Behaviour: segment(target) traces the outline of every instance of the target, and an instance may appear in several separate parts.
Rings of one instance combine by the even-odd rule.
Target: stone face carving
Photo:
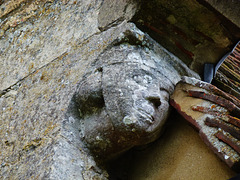
[[[198,76],[190,70],[178,59],[172,55],[156,43],[149,37],[132,26],[132,30],[126,32],[108,48],[93,62],[81,81],[77,90],[73,98],[75,105],[79,112],[79,116],[81,137],[91,152],[100,157],[112,157],[135,146],[146,144],[155,140],[159,137],[164,123],[169,113],[169,96],[173,91],[175,85],[180,79],[181,75]]]

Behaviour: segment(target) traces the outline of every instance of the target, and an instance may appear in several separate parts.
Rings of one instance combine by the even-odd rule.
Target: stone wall
[[[89,63],[99,55],[126,27],[126,23],[123,18],[114,28],[106,28],[102,33],[98,27],[98,15],[101,8],[105,6],[106,2],[95,0],[97,1],[10,1],[1,3],[1,52],[0,56],[1,62],[1,90],[0,111],[1,117],[0,121],[1,127],[0,131],[1,141],[1,177],[15,179],[75,179],[76,177],[82,179],[87,179],[95,177],[104,178],[105,174],[100,170],[96,169],[95,161],[88,156],[78,139],[73,140],[63,133],[62,129],[65,122],[65,114],[77,85],[84,72],[87,68]],[[29,15],[24,11],[30,7]],[[127,6],[126,2],[121,2]],[[130,12],[134,12],[134,7]]]
[[[128,23],[141,7],[140,2],[129,0],[94,0],[90,1],[78,0],[46,0],[42,1],[36,0],[12,0],[8,1],[0,1],[0,85],[0,135],[1,139],[0,148],[0,179],[107,179],[108,173],[99,166],[79,138],[79,132],[71,126],[74,122],[67,114],[68,108],[79,82],[94,60],[119,37],[132,26]],[[168,20],[170,24],[174,24],[176,16],[169,14]],[[229,39],[221,39],[221,44],[229,46]],[[190,64],[194,64],[196,60],[192,58]]]

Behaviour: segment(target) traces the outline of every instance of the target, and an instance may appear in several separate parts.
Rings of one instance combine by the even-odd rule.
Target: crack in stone
[[[20,86],[20,82],[21,82],[30,76],[37,72],[45,67],[46,67],[58,59],[60,59],[65,56],[68,55],[68,51],[66,51],[59,56],[53,59],[53,60],[46,64],[40,67],[27,75],[16,82],[8,87],[8,88],[1,90],[0,91],[0,98],[8,92],[14,89],[18,86]]]
[[[47,63],[30,73],[13,84],[9,86],[9,87],[2,90],[0,90],[0,98],[8,92],[12,90],[17,86],[19,85],[19,83],[26,79],[28,77],[47,66],[54,62],[58,59],[60,59],[65,56],[69,54],[69,51],[71,51],[71,50],[67,50],[59,56],[55,58],[51,61]],[[110,28],[103,30],[105,31],[100,31],[95,33],[91,35],[87,38],[82,41],[82,42],[77,45],[77,47],[78,47],[84,44],[89,41],[89,39],[93,38],[93,37],[98,35],[109,30],[113,28],[117,28],[115,27],[120,26],[126,22],[124,20],[123,22],[117,25],[118,26],[108,27]],[[74,50],[74,47],[73,48]]]

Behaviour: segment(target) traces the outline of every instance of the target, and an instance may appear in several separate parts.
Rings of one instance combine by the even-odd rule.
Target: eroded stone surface
[[[0,133],[1,137],[1,176],[7,177],[11,174],[11,178],[20,178],[25,179],[32,178],[73,179],[78,178],[87,179],[97,177],[104,179],[106,176],[102,170],[98,169],[95,162],[83,147],[78,137],[78,132],[74,135],[73,131],[68,125],[72,120],[64,117],[70,101],[76,89],[77,83],[81,78],[90,61],[94,59],[115,39],[127,28],[128,24],[124,23],[108,31],[104,32],[100,35],[95,35],[76,47],[77,51],[60,56],[54,61],[35,72],[31,74],[11,88],[6,94],[2,95],[0,99],[1,105],[1,117],[0,121],[1,127]]]
[[[100,30],[104,30],[112,26],[114,26],[118,24],[124,20],[130,20],[135,13],[138,8],[139,4],[134,0],[105,0],[102,5],[99,11],[98,20],[98,26]]]
[[[122,51],[128,47],[129,59],[134,58],[136,54],[145,56],[149,58],[149,53],[158,59],[158,48],[152,50],[155,46],[146,48],[141,38],[143,33],[137,38],[139,42],[134,44],[125,40],[121,42],[117,41],[113,43],[118,37],[125,37],[122,33],[134,27],[123,20],[129,20],[137,8],[134,1],[120,1],[127,4],[119,4],[119,1],[111,1],[113,6],[108,6],[107,1],[99,0],[94,1],[70,0],[55,1],[49,0],[40,1],[36,0],[12,0],[8,1],[0,1],[0,39],[0,123],[0,135],[1,139],[0,148],[0,177],[16,179],[106,179],[108,176],[106,172],[98,166],[81,141],[78,129],[76,125],[80,125],[70,110],[71,99],[77,90],[77,84],[88,68],[93,69],[92,65],[97,62],[96,59],[116,50]],[[111,18],[112,8],[118,10],[112,2],[118,4],[121,9]],[[124,121],[127,126],[132,123],[131,118],[125,118]],[[112,71],[109,67],[116,67],[112,64],[108,66],[103,64],[106,70]],[[142,64],[140,68],[149,68],[150,64]],[[174,17],[170,16],[168,20],[174,24]],[[171,55],[166,55],[166,59],[176,59]],[[133,84],[129,89],[132,93],[132,88],[139,87]],[[186,68],[181,67],[175,71],[178,72]],[[134,63],[130,63],[131,67],[137,68]],[[129,43],[121,46],[117,46],[125,42]],[[148,98],[155,103],[155,98]],[[105,18],[104,10],[108,10]],[[111,49],[105,49],[110,45]],[[172,70],[167,68],[167,72]],[[103,55],[99,56],[103,51]]]
[[[101,6],[101,1],[98,0],[94,1],[69,1],[65,3],[62,1],[57,1],[53,2],[49,1],[31,1],[29,4],[28,1],[12,1],[1,4],[1,9],[9,9],[9,11],[14,10],[14,6],[18,11],[19,6],[24,6],[23,11],[26,11],[28,7],[32,13],[28,19],[24,19],[26,13],[22,12],[14,14],[2,12],[1,20],[2,22],[1,27],[4,32],[3,36],[1,36],[0,47],[0,76],[1,90],[5,89],[41,67],[49,63],[62,54],[68,52],[70,49],[99,31],[97,19],[98,15],[98,11]],[[15,22],[15,26],[7,25]],[[14,17],[14,22],[11,21]]]
[[[86,143],[88,148],[97,156],[110,157],[127,150],[135,146],[146,144],[155,140],[160,134],[169,112],[169,96],[173,91],[175,85],[180,79],[182,75],[186,75],[198,77],[198,75],[192,71],[178,59],[158,44],[148,36],[140,31],[131,23],[129,30],[125,31],[119,39],[99,56],[90,66],[80,83],[79,87],[73,100],[76,105],[75,109],[79,111],[75,121],[80,121],[80,130],[82,134],[82,140]]]
[[[98,167],[93,159],[80,141],[77,133],[69,126],[72,122],[70,117],[66,118],[65,114],[78,82],[87,68],[89,63],[97,57],[112,41],[118,37],[120,33],[125,31],[128,26],[123,18],[120,26],[117,22],[111,30],[106,29],[100,35],[98,27],[98,13],[99,9],[102,5],[102,1],[73,1],[7,1],[1,2],[1,12],[0,69],[1,74],[0,79],[1,86],[0,93],[0,134],[1,138],[0,149],[1,178],[24,179],[104,179],[108,176],[106,172]]]
[[[77,177],[81,179],[98,178],[103,179],[107,177],[106,173],[96,165],[95,161],[89,154],[87,150],[80,140],[79,132],[76,126],[80,124],[75,119],[74,115],[70,109],[69,103],[76,90],[77,84],[87,69],[95,70],[96,66],[91,66],[96,63],[101,62],[99,65],[106,71],[111,66],[105,66],[106,62],[98,60],[114,50],[124,52],[126,49],[127,55],[123,53],[132,63],[136,70],[143,68],[156,68],[157,66],[151,63],[147,65],[142,64],[140,68],[136,63],[139,59],[133,59],[143,51],[148,60],[152,54],[155,58],[154,62],[160,59],[157,54],[160,53],[164,54],[163,59],[168,72],[173,70],[172,65],[170,65],[164,60],[171,59],[181,64],[179,60],[155,43],[151,42],[149,46],[152,50],[140,46],[141,43],[149,43],[144,40],[145,34],[137,30],[134,25],[123,22],[122,24],[105,31],[100,34],[96,34],[84,41],[67,53],[61,55],[53,61],[27,76],[2,94],[1,95],[1,138],[1,176],[6,177],[11,173],[11,178],[21,178],[26,179],[31,178],[74,179]],[[135,40],[139,41],[139,45],[133,45],[125,40],[128,36],[123,32],[137,31]],[[98,55],[111,44],[115,44],[117,46],[104,51],[103,55]],[[190,72],[185,65],[175,67]],[[175,78],[170,86],[173,90],[173,84],[177,82]],[[127,126],[130,122],[126,118],[124,122]],[[121,56],[121,53],[116,53],[116,57]],[[124,150],[133,147],[128,145]],[[120,47],[115,43],[124,44]],[[175,77],[181,77],[177,73]],[[145,80],[150,80],[146,76]],[[39,169],[39,171],[34,170]]]

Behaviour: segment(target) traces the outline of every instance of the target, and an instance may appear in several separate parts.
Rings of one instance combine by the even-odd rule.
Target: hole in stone
[[[158,97],[148,97],[147,100],[153,104],[155,108],[158,108],[161,104],[160,98]]]
[[[85,102],[78,105],[78,107],[81,111],[81,115],[83,116],[91,114],[93,114],[105,106],[104,98],[103,97],[101,93],[101,95],[98,93],[94,93],[96,94],[91,94],[86,100]]]

